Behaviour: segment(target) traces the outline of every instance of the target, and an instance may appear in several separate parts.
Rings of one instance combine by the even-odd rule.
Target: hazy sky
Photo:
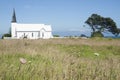
[[[10,24],[13,12],[13,8],[15,8],[17,20],[18,23],[39,23],[48,24],[52,25],[53,31],[77,31],[75,30],[82,31],[88,31],[87,29],[88,27],[83,28],[84,23],[91,14],[95,13],[105,17],[110,17],[118,24],[116,25],[120,27],[120,0],[0,0],[0,34],[3,33],[8,32],[11,24]]]

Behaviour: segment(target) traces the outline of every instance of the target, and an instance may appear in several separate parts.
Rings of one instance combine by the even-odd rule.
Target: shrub
[[[91,35],[91,37],[104,37],[104,35],[99,31],[95,32],[94,31]]]
[[[61,37],[58,35],[52,35],[55,37]]]
[[[7,34],[3,34],[2,39],[5,37],[11,37],[11,34],[5,33]]]

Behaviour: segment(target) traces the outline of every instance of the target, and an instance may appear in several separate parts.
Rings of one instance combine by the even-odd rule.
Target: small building
[[[12,39],[25,39],[23,38],[32,39],[48,39],[53,37],[52,34],[52,30],[51,25],[39,24],[23,24],[17,23],[15,11],[14,9],[11,23],[11,35]]]

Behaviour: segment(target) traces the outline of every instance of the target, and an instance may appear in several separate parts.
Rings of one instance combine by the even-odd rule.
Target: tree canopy
[[[93,14],[84,22],[90,26],[94,34],[96,32],[102,32],[100,33],[108,31],[109,32],[110,32],[115,35],[117,36],[119,34],[119,30],[116,25],[116,24],[112,19],[108,17],[106,18],[101,16],[97,14]]]

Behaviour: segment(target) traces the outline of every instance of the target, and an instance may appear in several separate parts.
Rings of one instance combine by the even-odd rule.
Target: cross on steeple
[[[17,22],[16,18],[15,9],[13,9],[13,12],[12,21],[10,22],[15,23]]]

